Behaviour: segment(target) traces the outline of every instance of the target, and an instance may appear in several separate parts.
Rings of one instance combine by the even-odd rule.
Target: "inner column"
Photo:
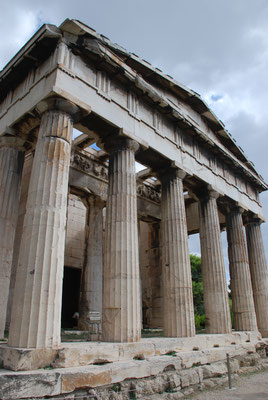
[[[60,342],[62,279],[63,274],[67,200],[69,168],[73,121],[71,115],[79,110],[75,105],[62,99],[50,99],[41,103],[40,108],[43,112],[35,153],[30,181],[19,256],[11,318],[8,344],[13,347],[38,348],[57,346]]]
[[[163,266],[162,270],[163,282],[164,314],[164,336],[171,337],[189,337],[195,335],[194,313],[192,287],[191,270],[188,243],[188,237],[182,179],[185,177],[186,173],[181,170],[172,170],[160,175],[162,186],[162,199],[161,204],[162,226],[162,248]]]
[[[200,245],[201,243],[201,256],[202,274],[204,293],[204,300],[206,319],[206,333],[231,333],[231,323],[225,268],[221,238],[219,218],[217,204],[218,193],[212,190],[207,190],[199,196]]]
[[[114,145],[107,147],[110,152],[109,167],[109,184],[106,208],[106,223],[105,240],[103,286],[103,309],[102,340],[112,342],[134,342],[140,340],[141,332],[140,280],[139,273],[137,205],[136,190],[135,153],[139,147],[138,143],[132,140],[122,138],[117,140]]]
[[[89,331],[92,336],[92,340],[99,340],[99,335],[101,332],[102,297],[103,250],[103,212],[104,202],[99,198],[92,196],[88,200],[88,232],[86,250],[85,262],[82,273],[81,294],[79,309],[79,315],[78,328],[82,330]]]

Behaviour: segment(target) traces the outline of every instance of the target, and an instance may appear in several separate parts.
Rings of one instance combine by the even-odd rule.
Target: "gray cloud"
[[[1,41],[0,46],[0,69],[5,64],[40,25],[45,22],[59,25],[66,17],[79,19],[129,50],[136,53],[175,78],[180,82],[199,92],[226,126],[266,180],[268,180],[267,157],[266,152],[268,137],[267,133],[268,117],[267,109],[268,99],[268,82],[267,78],[268,62],[268,0],[169,0],[164,2],[160,0],[138,0],[134,2],[129,0],[77,0],[73,2],[44,0],[14,0],[10,2],[5,2],[1,5],[0,26]],[[268,194],[262,194],[265,213],[268,217]],[[263,227],[266,248],[268,248],[268,228]]]

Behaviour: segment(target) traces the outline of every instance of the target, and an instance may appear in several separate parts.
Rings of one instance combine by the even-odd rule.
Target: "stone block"
[[[255,353],[251,354],[249,354],[237,356],[236,359],[239,363],[241,369],[241,367],[253,366],[257,365],[261,358],[259,354]]]
[[[0,373],[0,399],[6,400],[15,399],[19,399],[31,397],[54,396],[61,394],[61,385],[60,374],[53,371],[47,372],[49,371],[37,371],[30,373],[5,373],[5,375]]]
[[[87,369],[83,368],[71,369],[67,372],[66,370],[62,375],[62,382],[61,393],[68,393],[80,388],[84,388],[88,387],[89,388],[106,385],[112,383],[111,369],[105,365],[99,368],[94,369],[91,367]]]
[[[151,375],[156,375],[160,373],[165,372],[177,370],[180,370],[182,365],[181,360],[179,357],[167,356],[162,356],[158,357],[153,357],[147,360],[151,361],[150,362],[150,365]]]
[[[239,362],[237,359],[232,359],[230,360],[231,372],[233,373],[237,373],[239,370],[240,369]]]
[[[196,385],[196,384],[200,383],[200,378],[197,370],[193,369],[190,369],[188,373],[190,386],[192,385]]]
[[[203,371],[203,379],[211,378],[221,376],[227,373],[227,368],[226,363],[222,362],[218,362],[210,365],[206,365],[202,367]]]
[[[57,350],[53,349],[20,349],[8,347],[6,344],[0,346],[0,355],[2,362],[4,368],[9,369],[15,371],[25,371],[34,370],[39,368],[43,368],[52,364],[57,354]]]
[[[181,392],[177,392],[173,393],[169,393],[166,395],[165,395],[164,399],[167,400],[178,400],[184,398],[184,394]]]
[[[174,374],[169,374],[168,377],[169,382],[172,384],[172,387],[177,388],[177,389],[181,387],[181,374],[177,373],[172,373]]]

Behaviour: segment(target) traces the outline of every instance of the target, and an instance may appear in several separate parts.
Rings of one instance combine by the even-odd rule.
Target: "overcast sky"
[[[0,26],[0,70],[43,23],[60,24],[65,18],[78,19],[110,38],[130,51],[135,53],[197,92],[202,96],[231,133],[264,178],[268,182],[267,160],[268,121],[268,0],[262,0],[105,0],[79,0],[73,1],[53,0],[9,0],[1,3]],[[265,215],[268,219],[268,192],[261,195]],[[268,250],[268,223],[262,226],[265,246]],[[190,241],[192,251],[200,251],[195,241]]]

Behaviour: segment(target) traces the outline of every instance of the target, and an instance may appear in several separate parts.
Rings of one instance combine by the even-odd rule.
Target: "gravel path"
[[[242,376],[237,377],[233,382],[234,390],[227,390],[228,384],[223,386],[225,387],[218,389],[206,390],[206,391],[195,394],[189,397],[189,399],[194,400],[268,400],[268,368],[264,371],[258,372]]]

